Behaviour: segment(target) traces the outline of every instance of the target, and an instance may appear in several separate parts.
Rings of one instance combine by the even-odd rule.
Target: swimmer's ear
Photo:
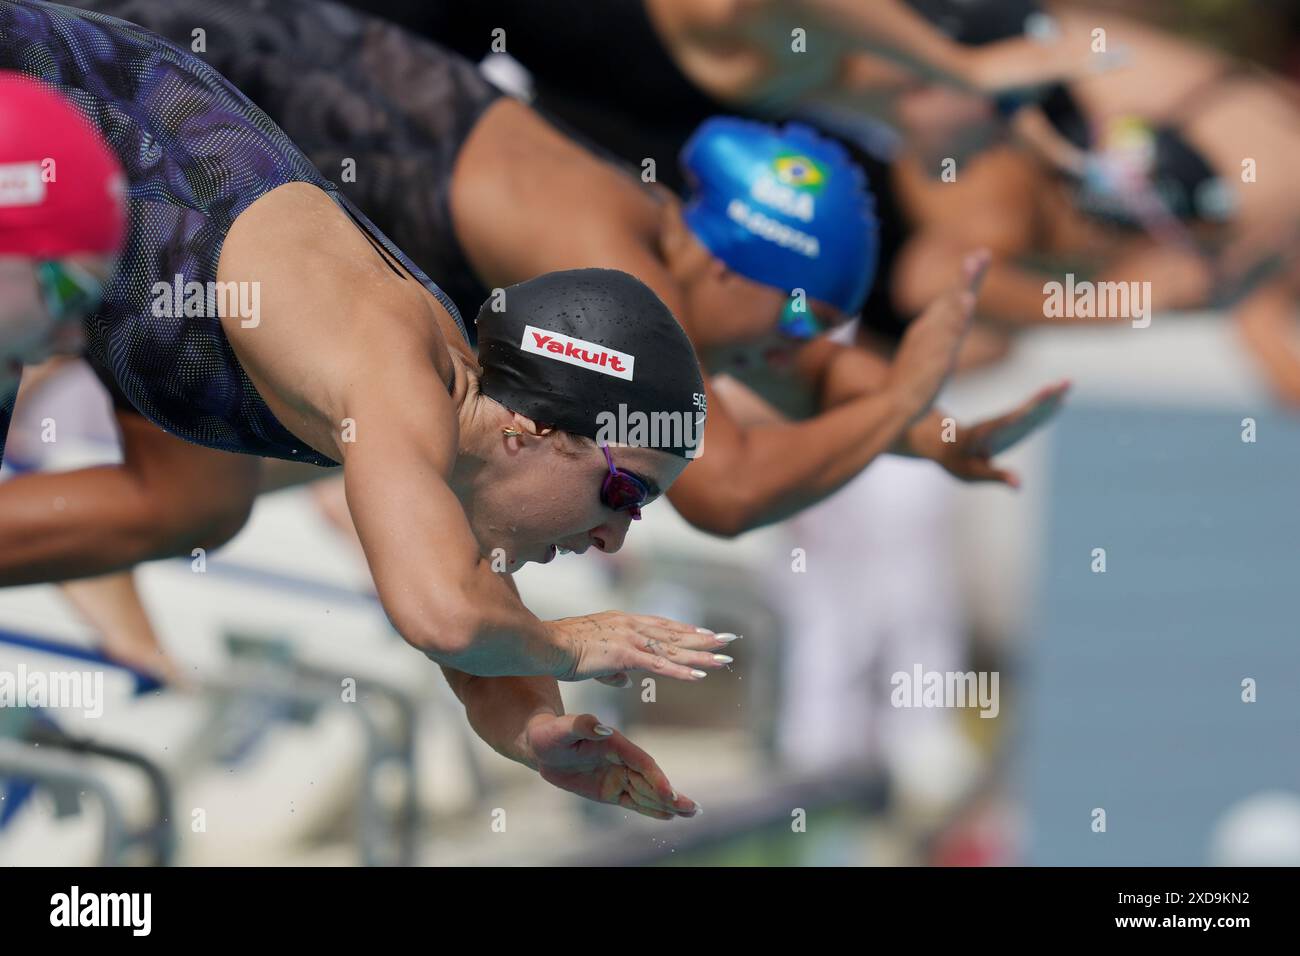
[[[517,412],[511,412],[512,418],[511,427],[518,432],[536,437],[546,437],[553,433],[556,428],[552,425],[538,422]]]
[[[661,185],[652,184],[654,188],[662,192],[664,197],[658,212],[658,240],[660,252],[671,262],[701,250],[707,252],[701,243],[696,242],[693,234],[685,222],[681,204],[677,197]]]
[[[718,281],[725,281],[732,278],[740,278],[739,274],[730,269],[724,261],[717,257],[711,257],[708,272],[709,278]]]

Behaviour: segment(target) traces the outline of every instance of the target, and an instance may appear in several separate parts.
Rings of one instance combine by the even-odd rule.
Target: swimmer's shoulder
[[[452,351],[469,360],[474,358],[453,317],[430,291],[356,222],[327,192],[309,183],[296,182],[277,187],[254,202],[234,222],[222,250],[220,274],[223,280],[259,279],[264,287],[261,300],[311,322],[314,332],[344,344],[362,340],[362,344],[410,353],[427,353],[445,383],[453,379]],[[294,308],[305,302],[314,302],[315,309]]]
[[[256,264],[278,273],[291,271],[311,257],[329,249],[333,243],[345,238],[344,229],[350,222],[325,191],[311,183],[294,182],[284,184],[261,195],[239,214],[231,224],[223,240],[219,268],[220,273],[245,272]]]

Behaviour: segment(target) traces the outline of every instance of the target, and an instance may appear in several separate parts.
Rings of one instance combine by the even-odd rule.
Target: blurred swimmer
[[[51,355],[78,351],[82,344],[80,324],[96,303],[124,235],[124,185],[121,166],[91,124],[74,107],[50,87],[20,73],[0,70],[0,459],[12,404],[24,364],[38,364]]]
[[[1109,42],[1133,53],[1125,74],[1101,75],[1059,88],[1029,112],[1046,131],[1030,152],[1005,143],[966,162],[956,182],[935,182],[938,165],[918,152],[905,153],[893,172],[893,186],[915,227],[894,275],[893,289],[902,310],[924,302],[959,274],[964,249],[977,242],[996,254],[977,307],[980,318],[1001,331],[1061,321],[1045,311],[1043,262],[1064,266],[1099,284],[1150,283],[1149,311],[1203,308],[1227,309],[1279,398],[1300,406],[1300,357],[1295,318],[1300,295],[1300,197],[1287,176],[1277,174],[1300,147],[1300,92],[1268,73],[1119,14],[1069,6],[1051,6],[1064,42],[1087,47],[1094,29],[1104,26]],[[1094,319],[1128,321],[1129,314]]]

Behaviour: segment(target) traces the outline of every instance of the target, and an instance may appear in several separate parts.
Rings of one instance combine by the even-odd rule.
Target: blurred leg
[[[95,630],[101,649],[112,658],[139,670],[155,674],[169,682],[175,682],[178,676],[176,665],[163,648],[141,601],[132,572],[122,572],[101,577],[68,582],[59,585],[61,591],[84,620]]]

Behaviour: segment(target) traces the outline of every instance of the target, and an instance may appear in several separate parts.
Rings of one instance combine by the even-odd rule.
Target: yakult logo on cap
[[[633,379],[634,356],[567,335],[526,325],[521,346],[521,350],[630,381]]]
[[[0,164],[0,207],[14,207],[39,205],[45,200],[46,190],[40,164],[31,162]]]

